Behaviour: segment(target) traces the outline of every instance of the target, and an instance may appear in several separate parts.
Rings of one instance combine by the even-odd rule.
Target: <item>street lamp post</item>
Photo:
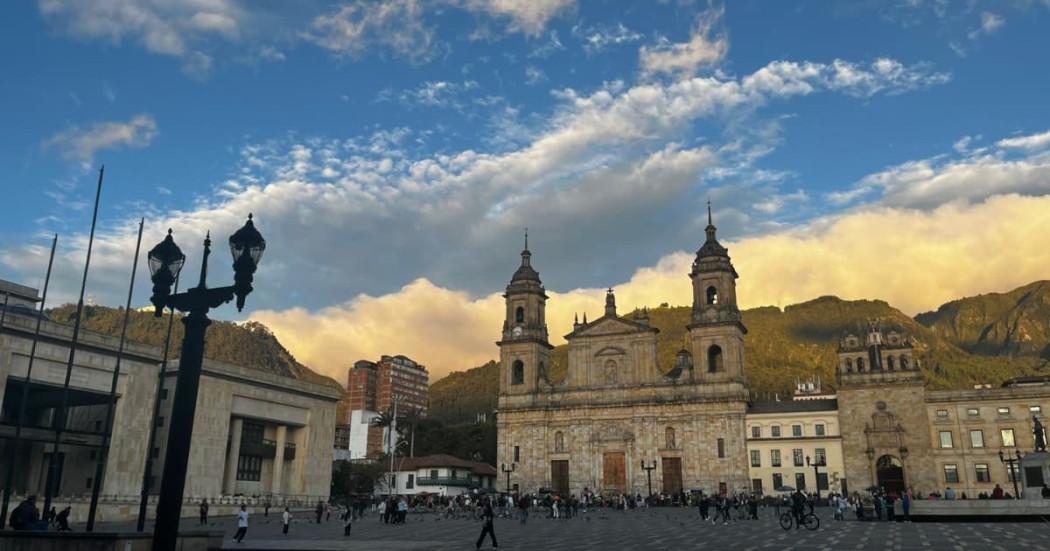
[[[1012,480],[1014,491],[1014,499],[1020,498],[1017,481],[1019,470],[1015,467],[1021,461],[1022,457],[1020,451],[1016,450],[1014,452],[1016,457],[1011,457],[1000,450],[999,453],[1000,462],[1007,466],[1008,472],[1008,477]]]
[[[819,467],[826,466],[826,461],[818,458],[816,462],[811,462],[810,456],[806,456],[806,462],[807,466],[812,466],[814,470],[815,476],[815,484],[817,495],[817,501],[819,502],[821,498],[819,480]]]
[[[252,292],[253,275],[266,247],[265,241],[256,229],[249,214],[248,222],[228,239],[233,259],[235,285],[209,289],[206,285],[208,258],[211,252],[210,234],[204,239],[204,250],[199,282],[197,286],[182,293],[171,294],[171,287],[184,264],[186,258],[174,241],[170,229],[166,238],[149,252],[148,260],[154,286],[151,301],[156,308],[155,315],[159,318],[166,307],[189,314],[181,320],[185,327],[173,400],[165,459],[157,510],[152,549],[156,551],[174,551],[177,546],[177,539],[202,366],[206,331],[210,321],[207,316],[208,311],[236,298],[238,311],[243,308],[246,296]]]
[[[644,459],[641,462],[641,467],[647,472],[648,490],[648,496],[652,497],[653,493],[652,490],[652,486],[651,473],[657,466],[655,458],[650,465],[647,465]]]
[[[506,493],[510,496],[511,490],[510,483],[510,479],[511,473],[515,471],[516,467],[516,463],[512,463],[510,468],[508,469],[505,463],[501,465],[501,471],[505,474],[506,478]]]

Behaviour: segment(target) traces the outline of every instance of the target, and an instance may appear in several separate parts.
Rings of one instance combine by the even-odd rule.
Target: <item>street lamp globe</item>
[[[174,241],[172,235],[172,230],[168,229],[168,235],[148,252],[148,262],[153,284],[153,293],[151,300],[155,307],[155,316],[160,317],[171,292],[171,288],[175,281],[185,262],[185,256]]]
[[[242,311],[246,297],[253,289],[252,285],[253,275],[261,259],[266,247],[266,242],[253,224],[253,215],[249,214],[248,219],[243,227],[233,234],[229,239],[229,244],[233,260],[233,266],[235,274],[235,285],[234,285],[238,311]]]

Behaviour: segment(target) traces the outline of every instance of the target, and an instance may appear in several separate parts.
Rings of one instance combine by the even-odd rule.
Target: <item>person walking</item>
[[[322,501],[318,501],[317,505],[315,509],[316,517],[316,523],[321,524],[322,517],[324,512],[324,504]]]
[[[285,507],[284,511],[282,514],[282,521],[283,527],[282,525],[283,534],[287,535],[288,534],[290,522],[292,518],[292,514],[290,512],[288,507]]]
[[[911,490],[907,490],[903,495],[901,499],[902,509],[904,520],[906,522],[910,521],[910,509],[912,496],[911,495]]]
[[[238,543],[242,543],[247,531],[249,515],[246,509],[246,506],[242,504],[237,515],[237,521],[238,527],[233,539]]]
[[[483,517],[484,523],[482,531],[476,543],[476,549],[480,549],[485,538],[486,534],[490,536],[493,548],[498,548],[497,540],[494,531],[494,514],[489,497],[485,498],[483,508]]]
[[[699,513],[701,521],[705,521],[709,520],[709,515],[710,501],[705,494],[701,493],[698,499],[698,505]]]
[[[68,520],[71,513],[71,506],[68,506],[60,512],[59,512],[56,518],[56,526],[58,531],[71,531],[71,528],[69,527]]]
[[[348,507],[344,513],[342,518],[344,529],[344,536],[349,536],[351,532],[351,526],[353,517],[352,508]]]
[[[206,498],[202,500],[199,509],[199,525],[204,526],[208,524],[209,505]]]
[[[388,519],[388,515],[386,513],[386,500],[381,500],[377,506],[377,512],[378,518],[382,523],[387,523]]]
[[[524,526],[527,522],[529,510],[529,500],[528,496],[523,496],[519,498],[518,505],[520,512],[520,523]]]
[[[332,507],[330,502],[325,502],[324,506],[325,516],[325,520],[326,522],[330,522]]]

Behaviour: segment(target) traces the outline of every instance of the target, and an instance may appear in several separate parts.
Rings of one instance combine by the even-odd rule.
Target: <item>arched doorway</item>
[[[903,466],[899,459],[890,455],[886,455],[879,457],[876,463],[877,485],[889,492],[895,492],[899,494],[905,490]]]

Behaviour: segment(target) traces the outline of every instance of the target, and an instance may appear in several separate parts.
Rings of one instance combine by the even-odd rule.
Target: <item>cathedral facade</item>
[[[574,322],[573,331],[564,337],[569,344],[566,378],[554,384],[549,377],[551,347],[544,315],[547,297],[527,247],[505,293],[506,315],[500,342],[501,360],[497,425],[499,462],[507,469],[520,492],[535,492],[543,488],[566,495],[591,491],[606,494],[647,494],[651,491],[669,493],[699,489],[709,493],[741,491],[749,487],[745,424],[750,389],[744,371],[744,328],[736,298],[736,273],[727,251],[716,239],[716,228],[709,222],[705,242],[698,251],[690,275],[693,291],[692,319],[688,329],[688,344],[678,353],[675,366],[658,366],[656,328],[650,326],[644,311],[628,318],[618,314],[613,291],[608,290],[604,315],[592,321]]]

